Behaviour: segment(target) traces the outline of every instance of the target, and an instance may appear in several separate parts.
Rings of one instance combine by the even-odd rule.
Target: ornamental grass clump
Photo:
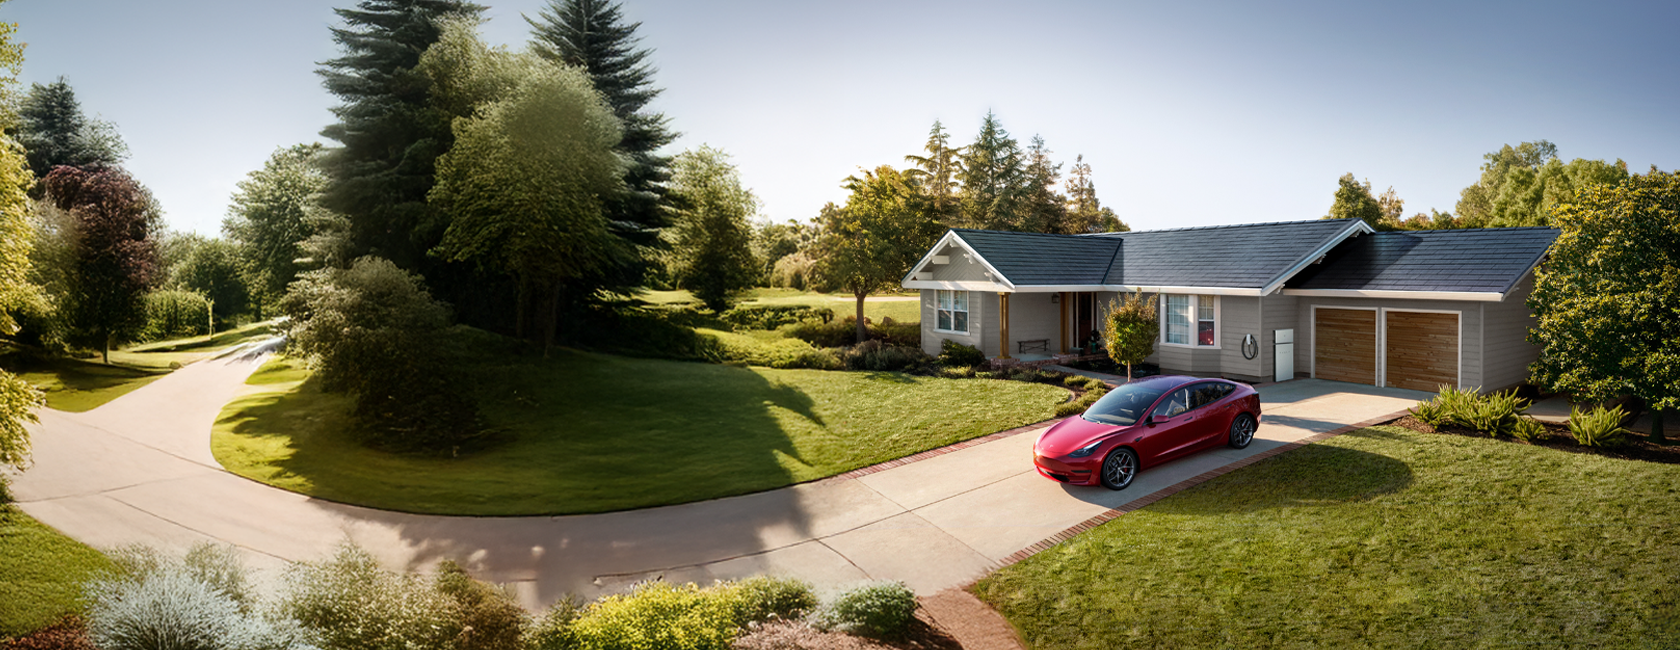
[[[246,572],[232,549],[200,545],[181,558],[168,557],[148,549],[133,547],[113,553],[118,569],[89,583],[85,588],[88,607],[87,633],[100,650],[303,650],[311,648],[302,630],[292,621],[267,613],[254,602]]]
[[[1571,433],[1580,445],[1591,447],[1612,447],[1627,443],[1626,432],[1621,425],[1628,415],[1620,405],[1607,409],[1600,405],[1588,411],[1584,411],[1572,405],[1569,426]]]

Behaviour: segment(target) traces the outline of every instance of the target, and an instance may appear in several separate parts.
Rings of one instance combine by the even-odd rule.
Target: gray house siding
[[[1270,296],[1259,298],[1261,315],[1261,332],[1259,336],[1261,368],[1260,376],[1261,380],[1270,381],[1275,378],[1275,332],[1280,329],[1292,329],[1296,331],[1293,355],[1293,366],[1298,376],[1305,376],[1303,369],[1307,367],[1301,342],[1301,329],[1298,323],[1298,297],[1275,294]]]
[[[1299,297],[1297,308],[1297,373],[1313,373],[1314,320],[1313,307],[1375,308],[1380,309],[1450,311],[1459,312],[1460,369],[1459,387],[1474,387],[1483,385],[1482,350],[1482,305],[1487,303],[1465,301]],[[1379,353],[1377,361],[1380,376],[1384,361]]]
[[[1525,301],[1533,290],[1533,275],[1529,274],[1508,295],[1503,302],[1483,303],[1482,337],[1486,343],[1483,358],[1484,369],[1482,387],[1486,390],[1502,390],[1526,382],[1530,377],[1529,366],[1539,357],[1540,347],[1526,342],[1527,333],[1537,323]]]
[[[921,315],[923,327],[922,345],[925,352],[931,355],[939,355],[943,340],[947,339],[986,350],[982,345],[986,331],[982,316],[986,311],[981,298],[986,295],[993,295],[995,306],[995,294],[988,294],[984,292],[969,292],[969,305],[968,334],[962,334],[934,330],[937,321],[936,317],[937,297],[936,290],[926,289],[920,291],[921,297]]]

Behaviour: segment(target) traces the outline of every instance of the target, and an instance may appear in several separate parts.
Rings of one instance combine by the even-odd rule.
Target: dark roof
[[[1361,236],[1333,249],[1322,263],[1310,266],[1286,283],[1286,288],[1321,289],[1506,293],[1541,259],[1558,235],[1559,230],[1543,227],[1381,232]]]
[[[1105,285],[1261,288],[1277,279],[1348,228],[1356,220],[1312,220],[1089,235],[1059,235],[959,229],[953,231],[1015,286],[1046,285]]]

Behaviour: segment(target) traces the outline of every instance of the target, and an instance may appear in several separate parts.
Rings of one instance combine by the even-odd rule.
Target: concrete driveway
[[[1317,434],[1400,411],[1429,394],[1314,380],[1298,380],[1261,388],[1264,413],[1256,440],[1245,450],[1218,449],[1145,471],[1127,491],[1063,486],[1035,475],[1029,452],[1039,428],[853,478],[833,478],[758,494],[635,511],[579,516],[484,518],[411,515],[343,505],[297,495],[225,473],[209,453],[209,431],[222,406],[246,388],[242,381],[261,363],[261,355],[248,354],[193,364],[95,410],[80,414],[44,411],[34,434],[35,466],[14,480],[14,490],[25,512],[79,540],[102,547],[139,543],[174,549],[209,540],[238,546],[260,567],[280,567],[287,561],[319,559],[344,539],[365,546],[394,568],[422,569],[443,558],[456,559],[481,578],[513,584],[527,605],[545,605],[569,592],[591,598],[651,578],[700,582],[768,573],[802,577],[824,588],[869,579],[899,579],[924,595],[973,581],[1045,540],[1173,485]]]

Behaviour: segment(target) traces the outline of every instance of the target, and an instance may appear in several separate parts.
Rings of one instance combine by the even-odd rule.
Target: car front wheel
[[[1248,413],[1241,413],[1232,422],[1229,434],[1229,446],[1235,449],[1242,449],[1248,446],[1252,441],[1257,428],[1257,424],[1253,416]]]
[[[1100,480],[1103,486],[1112,490],[1122,490],[1129,486],[1136,476],[1139,465],[1137,456],[1131,449],[1120,447],[1112,451],[1105,459],[1102,465]]]

